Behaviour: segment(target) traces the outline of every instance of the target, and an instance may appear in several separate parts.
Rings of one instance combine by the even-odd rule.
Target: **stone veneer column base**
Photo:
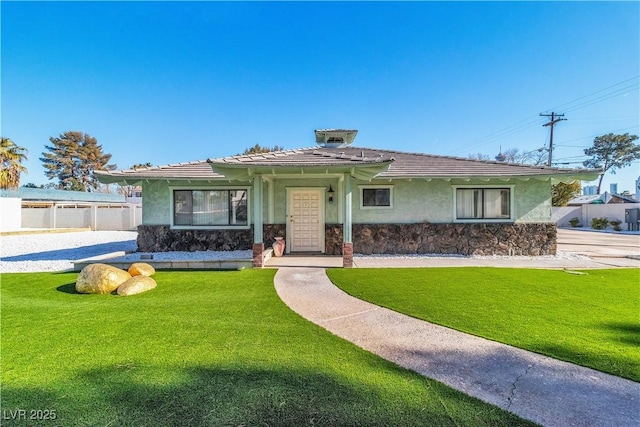
[[[253,246],[253,267],[256,268],[263,268],[263,260],[264,244],[265,243],[262,242],[258,243],[254,243]]]
[[[353,266],[353,243],[343,243],[342,251],[343,257],[343,268],[352,268]]]

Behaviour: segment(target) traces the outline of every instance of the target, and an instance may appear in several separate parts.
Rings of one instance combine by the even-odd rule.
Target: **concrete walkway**
[[[330,282],[323,268],[285,267],[279,269],[275,277],[275,288],[281,299],[298,314],[339,336],[390,361],[530,420],[546,426],[640,426],[640,384],[590,369],[578,366],[432,324],[353,298],[336,287]]]

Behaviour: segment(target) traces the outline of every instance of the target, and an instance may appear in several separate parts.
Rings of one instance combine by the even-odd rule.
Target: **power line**
[[[562,109],[560,108],[565,107],[575,102],[589,97],[605,91],[607,90],[626,83],[639,78],[640,74],[630,78],[619,82],[604,88],[591,93],[580,97],[573,100],[557,106],[553,108],[553,110]],[[568,107],[563,109],[567,110],[574,107]],[[635,86],[637,89],[637,83],[629,87]],[[620,89],[615,89],[618,90]]]
[[[566,106],[564,113],[575,111],[615,97],[625,92],[639,89],[638,83],[627,84],[630,82],[639,78],[640,74],[616,83],[559,105],[551,110],[555,111]],[[487,135],[479,139],[476,144],[465,148],[465,150],[473,150],[488,144],[494,141],[499,140],[537,126],[541,124],[540,116],[530,116]],[[600,95],[594,98],[587,99],[596,95]],[[579,104],[577,101],[585,100]]]
[[[594,138],[602,135],[600,132],[599,134],[595,134],[587,136],[576,138],[569,140],[565,140],[555,144],[556,147],[582,147],[580,146],[576,146],[564,145],[565,143],[570,142],[578,141],[589,138]],[[610,131],[610,133],[614,133],[623,131],[631,129],[635,129],[639,126],[635,125],[623,128]]]

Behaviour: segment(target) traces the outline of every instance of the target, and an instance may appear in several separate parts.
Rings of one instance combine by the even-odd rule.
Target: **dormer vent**
[[[357,130],[337,129],[320,129],[315,131],[316,143],[326,148],[332,148],[345,147],[352,144],[358,131]]]

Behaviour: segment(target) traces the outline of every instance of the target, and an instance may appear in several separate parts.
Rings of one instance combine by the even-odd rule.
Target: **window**
[[[511,219],[511,188],[456,188],[456,218],[465,220],[478,219]]]
[[[174,225],[179,226],[244,226],[248,225],[247,212],[247,190],[174,190],[173,206],[174,210]]]
[[[361,208],[392,208],[392,196],[391,192],[392,188],[388,186],[384,187],[361,187]]]

